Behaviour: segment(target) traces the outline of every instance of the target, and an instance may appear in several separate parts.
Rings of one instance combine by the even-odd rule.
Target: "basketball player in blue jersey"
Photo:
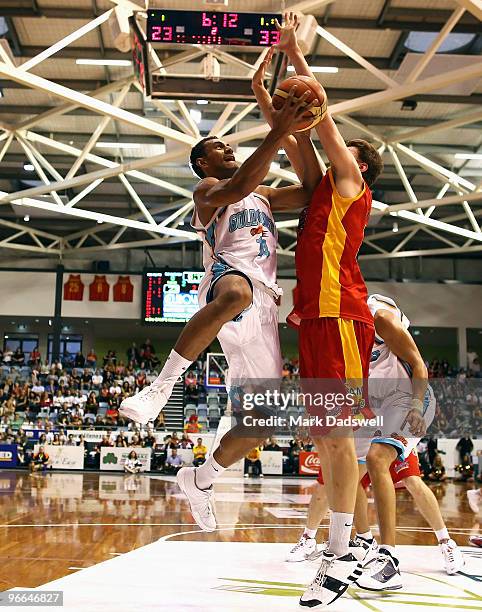
[[[204,138],[191,150],[191,167],[201,180],[195,187],[193,198],[195,207],[192,224],[203,239],[203,259],[206,273],[199,287],[199,303],[201,308],[185,327],[160,374],[153,383],[134,396],[123,401],[119,412],[137,422],[146,423],[156,418],[169,399],[175,383],[195,359],[217,336],[228,362],[229,370],[227,387],[236,386],[241,381],[267,380],[281,381],[282,364],[278,333],[277,300],[281,292],[276,283],[276,258],[277,234],[272,211],[302,208],[310,202],[313,177],[306,171],[307,183],[278,188],[260,185],[269,171],[271,162],[285,139],[299,127],[306,94],[296,99],[293,87],[282,109],[273,112],[271,129],[258,149],[239,168],[230,146],[215,137]],[[245,456],[247,452],[266,438],[266,431],[247,430],[237,425],[221,439],[219,446],[200,468],[182,468],[177,475],[179,486],[188,498],[193,516],[199,526],[207,532],[217,528],[211,501],[214,480],[227,468]],[[297,136],[298,149],[311,168],[316,157],[309,135]]]

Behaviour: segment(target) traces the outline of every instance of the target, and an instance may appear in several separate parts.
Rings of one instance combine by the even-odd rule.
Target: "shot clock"
[[[265,13],[214,12],[204,11],[162,10],[149,9],[147,15],[147,42],[154,44],[191,44],[224,45],[269,47],[279,42],[279,34],[275,25],[275,18],[280,22],[282,18],[281,14]]]

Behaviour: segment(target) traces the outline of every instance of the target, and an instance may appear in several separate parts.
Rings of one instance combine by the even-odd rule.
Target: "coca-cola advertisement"
[[[310,475],[317,476],[320,468],[320,461],[317,453],[313,452],[301,451],[299,455],[299,474]]]

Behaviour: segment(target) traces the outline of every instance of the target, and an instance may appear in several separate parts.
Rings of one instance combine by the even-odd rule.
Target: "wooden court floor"
[[[303,523],[313,481],[309,479],[225,479],[216,484],[216,506],[219,531],[211,534],[200,533],[192,520],[187,503],[171,477],[143,475],[131,477],[108,473],[53,473],[31,476],[24,471],[0,470],[0,559],[2,568],[0,590],[22,587],[36,587],[165,538],[175,541],[285,543],[297,541]],[[478,518],[469,509],[466,499],[467,484],[445,483],[432,486],[452,537],[459,545],[467,545],[469,534],[479,532]],[[413,504],[408,492],[397,491],[398,543],[410,545],[431,545],[437,543],[434,536]],[[374,505],[369,506],[371,524],[375,525]],[[327,534],[323,527],[317,536],[320,542]]]

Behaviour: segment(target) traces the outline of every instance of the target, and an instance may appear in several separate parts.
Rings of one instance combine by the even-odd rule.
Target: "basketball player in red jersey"
[[[358,251],[362,243],[372,201],[370,188],[382,170],[383,163],[376,149],[364,140],[356,140],[345,143],[329,112],[315,128],[331,166],[325,176],[319,175],[319,182],[309,206],[301,215],[296,253],[298,296],[294,311],[299,320],[300,378],[314,382],[308,390],[313,393],[347,390],[357,398],[355,410],[364,415],[371,416],[364,399],[363,387],[368,375],[371,350],[374,340],[373,318],[366,304],[367,292],[357,261]],[[331,515],[328,547],[321,557],[321,566],[313,582],[300,599],[300,606],[319,609],[328,605],[340,597],[361,573],[362,547],[349,549],[358,480],[357,460],[351,427],[337,427],[332,430],[324,426],[312,432],[325,478]],[[286,53],[298,74],[313,76],[296,40],[297,18],[292,14],[285,14],[285,25],[279,27],[281,36],[278,48]],[[351,417],[353,408],[347,401],[334,416],[341,418]]]

